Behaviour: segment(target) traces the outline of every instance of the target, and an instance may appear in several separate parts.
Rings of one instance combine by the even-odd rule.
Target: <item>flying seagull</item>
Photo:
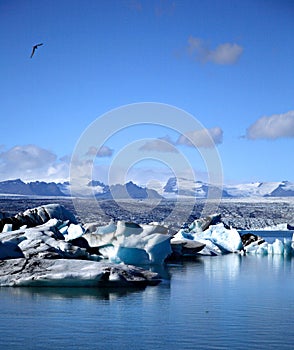
[[[35,52],[35,51],[38,47],[43,45],[43,43],[39,43],[39,44],[34,45],[32,49],[32,52],[30,58],[32,58]]]

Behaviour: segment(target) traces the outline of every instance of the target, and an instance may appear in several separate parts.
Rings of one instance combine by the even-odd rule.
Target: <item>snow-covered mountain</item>
[[[222,197],[226,198],[231,197],[224,188],[223,189],[219,186],[210,185],[206,183],[199,181],[193,181],[183,178],[177,178],[173,177],[168,180],[166,184],[163,188],[163,196],[167,196],[171,194],[182,196],[187,196],[199,198],[217,198]]]
[[[26,183],[19,179],[14,180],[9,180],[0,182],[0,194],[5,195],[41,196],[45,197],[50,196],[69,196],[71,195],[69,182],[57,183],[52,182],[48,183],[41,181],[37,181]],[[99,181],[93,180],[87,184],[88,191],[84,191],[81,195],[86,197],[94,194],[98,199],[121,199],[126,198],[143,199],[150,198],[148,199],[162,198],[155,190],[141,187],[131,182],[129,182],[123,185],[119,184],[109,186]]]
[[[174,198],[178,196],[185,197],[208,198],[234,198],[265,197],[294,197],[294,183],[288,181],[274,182],[257,182],[234,185],[214,186],[204,182],[172,177],[160,188],[153,189],[140,186],[130,181],[125,184],[118,184],[109,186],[97,180],[90,181],[87,186],[88,190],[83,193],[83,196],[94,195],[100,199],[112,199],[135,198],[139,199],[154,198]],[[69,182],[59,183],[52,182],[48,183],[41,181],[37,181],[26,183],[19,179],[14,180],[9,180],[0,182],[0,194],[24,195],[29,196],[69,196],[71,195]]]
[[[224,186],[229,195],[233,197],[290,197],[294,196],[294,183],[286,181],[282,181],[280,182],[257,182],[244,184],[234,185],[230,185]]]
[[[212,198],[221,194],[223,198],[231,198],[254,197],[290,197],[294,196],[294,183],[286,181],[278,182],[261,182],[249,183],[234,185],[224,185],[222,188],[217,186],[212,186],[209,184],[199,181],[193,181],[182,178],[171,177],[163,187],[163,196],[168,196],[171,194],[185,196],[191,196],[199,198],[207,198],[209,189],[210,191],[209,196]]]

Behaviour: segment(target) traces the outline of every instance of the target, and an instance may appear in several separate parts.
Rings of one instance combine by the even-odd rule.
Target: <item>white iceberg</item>
[[[155,223],[140,225],[132,222],[118,221],[116,225],[112,222],[105,226],[98,228],[95,233],[87,233],[83,235],[91,247],[98,247],[100,252],[105,258],[117,263],[123,262],[123,263],[140,265],[153,264],[162,264],[167,257],[172,252],[170,242],[171,236],[167,234],[168,228],[157,223]]]
[[[250,254],[271,255],[278,255],[289,256],[294,255],[293,242],[293,238],[292,236],[292,240],[287,238],[283,238],[283,240],[279,239],[274,239],[276,240],[272,243],[264,242],[260,244],[254,242],[245,247],[245,249],[246,253]]]
[[[226,229],[222,223],[217,224],[209,226],[210,227],[203,232],[197,220],[191,224],[188,229],[182,229],[175,235],[171,241],[172,244],[174,242],[172,241],[190,240],[196,241],[205,244],[205,247],[197,254],[206,255],[220,255],[228,253],[236,252],[244,248],[243,246],[240,235],[236,229]]]
[[[72,240],[82,236],[84,234],[84,230],[82,226],[78,224],[75,224],[71,223],[67,229],[67,231],[65,235],[64,236],[66,241]]]

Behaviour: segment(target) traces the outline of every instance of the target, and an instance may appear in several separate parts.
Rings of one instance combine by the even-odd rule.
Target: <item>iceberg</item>
[[[290,256],[294,255],[293,242],[293,236],[292,239],[283,238],[283,240],[279,239],[275,239],[274,243],[263,242],[259,245],[258,242],[253,242],[247,246],[244,247],[245,252],[249,254],[273,255],[277,255]]]
[[[60,211],[55,207],[58,218],[48,217],[46,222],[42,219],[35,220],[42,223],[37,225],[29,227],[22,226],[21,228],[0,233],[0,286],[65,286],[69,287],[82,286],[90,287],[111,286],[134,286],[139,287],[158,284],[161,280],[160,275],[129,265],[97,261],[101,259],[93,251],[83,237],[84,228],[80,224],[75,224],[65,217],[65,222],[61,218]],[[163,242],[157,239],[153,241],[154,236],[150,235],[151,241],[146,240],[145,245],[149,253],[143,251],[148,257],[148,263],[162,258],[157,250],[154,258],[152,254],[155,246]],[[137,263],[142,262],[143,257],[138,255],[137,250],[130,243],[131,250],[126,254],[126,259],[132,256],[137,257]],[[66,230],[67,241],[59,229]],[[32,210],[31,212],[37,215],[38,210]],[[47,212],[47,208],[43,208],[42,212]],[[131,236],[125,237],[131,239]]]
[[[214,225],[210,225],[207,229],[203,231],[201,223],[199,223],[199,220],[195,220],[187,229],[182,229],[176,233],[176,235],[172,238],[171,243],[175,241],[183,241],[190,240],[205,244],[205,247],[197,254],[204,255],[220,255],[239,251],[243,249],[242,241],[240,235],[236,229],[228,229],[224,227],[223,223],[219,223]]]
[[[158,274],[132,266],[111,264],[85,260],[63,259],[32,259],[28,260],[23,258],[16,259],[4,260],[0,262],[0,286],[11,286],[48,287],[140,287],[144,287],[150,285],[157,285],[161,281]]]
[[[26,222],[29,226],[12,230],[13,226],[3,225],[6,229],[0,235],[0,242],[10,242],[2,250],[1,256],[22,257],[29,258],[38,256],[40,258],[61,258],[97,260],[104,259],[117,263],[123,263],[141,265],[152,264],[156,265],[163,264],[165,260],[171,253],[171,248],[170,241],[171,237],[168,233],[168,228],[158,223],[153,223],[141,225],[131,222],[119,221],[115,224],[112,220],[108,225],[100,226],[94,223],[86,227],[76,222],[75,218],[72,218],[71,214],[55,205],[49,205],[27,210],[25,214],[18,214],[19,217],[30,216],[29,220],[21,219],[22,223]],[[32,227],[33,222],[37,224]]]
[[[68,220],[70,223],[77,224],[77,221],[73,214],[66,209],[62,205],[56,204],[50,204],[30,209],[29,209],[12,217],[5,217],[0,220],[0,232],[4,232],[8,230],[16,230],[21,228],[25,226],[28,227],[34,227],[38,225],[42,225],[51,219],[56,219],[62,222]]]
[[[155,265],[162,264],[165,260],[172,252],[170,242],[171,236],[167,234],[168,230],[167,227],[154,223],[140,225],[132,222],[118,221],[116,225],[112,222],[105,226],[98,228],[95,233],[87,233],[83,235],[91,247],[95,247],[99,249],[100,254],[105,258],[113,262],[119,263],[121,262],[129,264],[142,265],[150,264]]]

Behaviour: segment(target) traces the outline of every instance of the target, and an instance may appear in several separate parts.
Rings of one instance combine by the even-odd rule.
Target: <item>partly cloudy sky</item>
[[[44,1],[32,0],[16,2],[2,1],[0,8],[0,36],[2,52],[0,59],[1,117],[0,180],[19,178],[26,180],[68,180],[71,160],[76,145],[86,129],[98,118],[113,109],[133,103],[152,102],[170,105],[185,111],[201,124],[203,128],[196,128],[191,124],[178,120],[184,132],[180,133],[172,127],[174,115],[166,115],[165,127],[140,125],[135,128],[131,125],[121,130],[109,119],[109,125],[101,125],[97,133],[97,144],[91,142],[83,153],[89,158],[95,159],[94,169],[87,161],[74,160],[83,175],[95,176],[97,180],[107,180],[107,172],[122,150],[137,140],[141,140],[139,152],[144,157],[156,155],[165,159],[175,159],[181,153],[199,175],[207,172],[202,154],[216,150],[221,160],[225,182],[277,181],[284,180],[294,181],[293,170],[289,161],[294,144],[294,77],[293,62],[294,4],[290,1],[238,1],[142,0],[115,1],[111,0]],[[137,163],[128,172],[128,176],[141,177],[146,181],[169,176],[168,165],[156,166],[151,162]],[[43,43],[30,59],[32,45]],[[131,124],[137,124],[135,116]],[[151,119],[156,122],[156,114]]]

